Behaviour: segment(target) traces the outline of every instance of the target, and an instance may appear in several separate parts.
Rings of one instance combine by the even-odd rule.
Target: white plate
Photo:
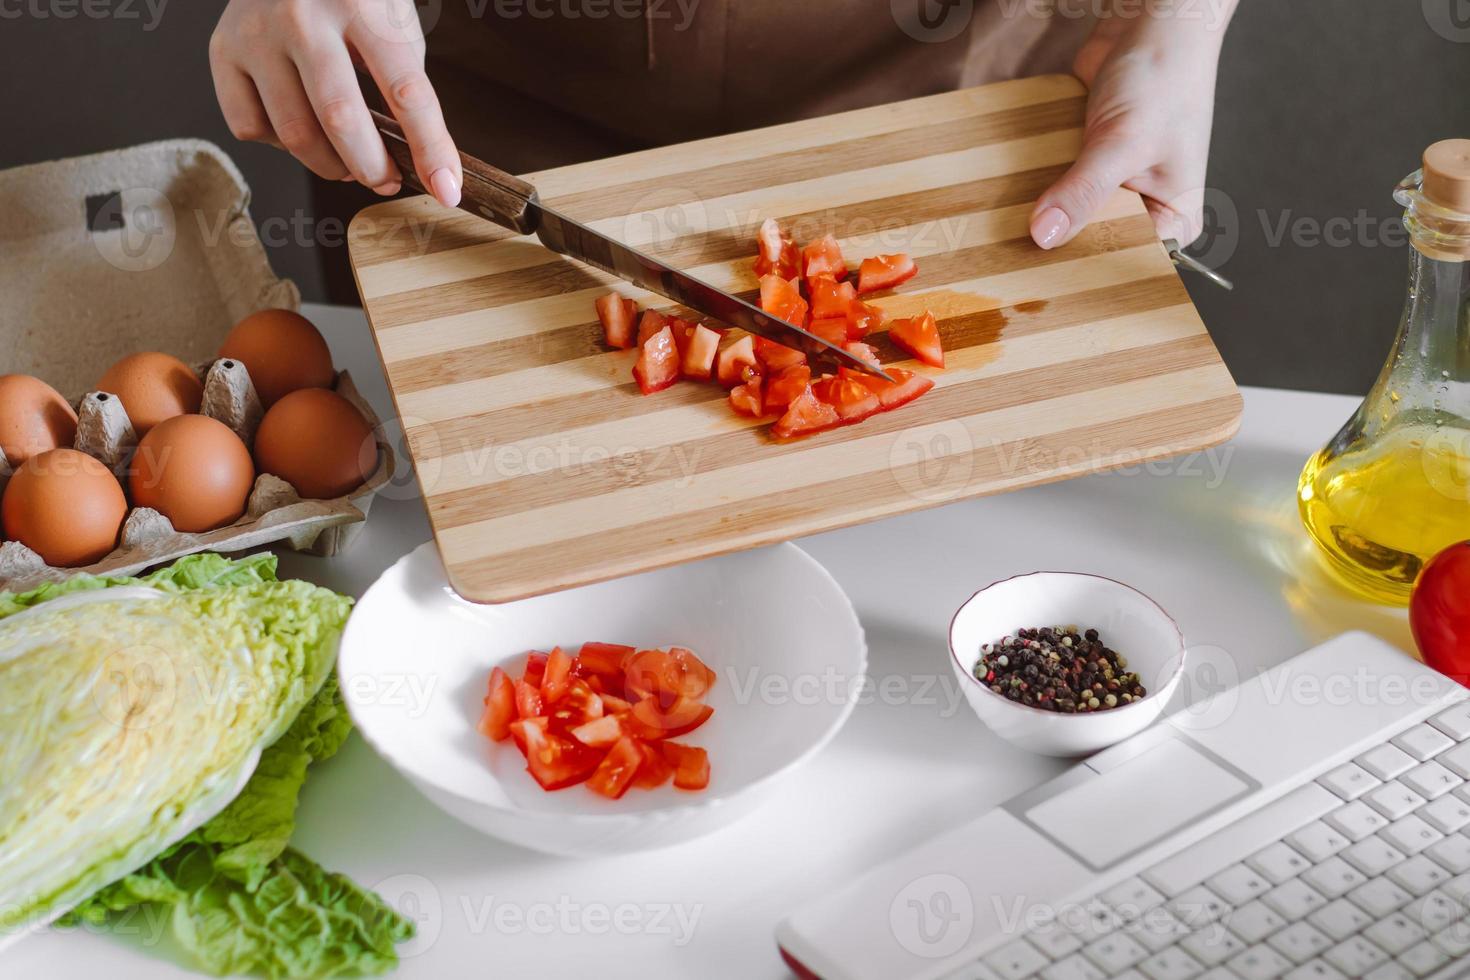
[[[688,840],[724,825],[761,802],[776,779],[787,777],[831,739],[850,715],[867,662],[863,631],[848,599],[824,568],[791,543],[735,554],[503,605],[472,605],[451,592],[435,546],[427,543],[394,565],[364,594],[344,633],[338,669],[348,709],[366,741],[438,806],[479,830],[530,848],[559,854],[582,855],[658,847]],[[475,730],[490,671],[496,665],[520,673],[526,651],[562,646],[571,652],[593,640],[647,647],[688,646],[716,671],[718,679],[707,700],[716,711],[708,723],[680,740],[708,749],[713,774],[708,790],[691,794],[668,785],[652,791],[632,787],[621,801],[606,800],[581,785],[548,794],[533,781],[513,743],[493,744]]]

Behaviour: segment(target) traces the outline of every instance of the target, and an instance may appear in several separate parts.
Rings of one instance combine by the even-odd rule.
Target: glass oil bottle
[[[1407,303],[1395,345],[1373,390],[1338,435],[1309,461],[1301,477],[1298,496],[1302,520],[1337,578],[1361,596],[1384,604],[1407,605],[1420,569],[1445,547],[1470,538],[1470,139],[1437,143],[1425,153],[1424,168],[1399,185],[1394,198],[1406,207],[1405,220],[1413,248]]]

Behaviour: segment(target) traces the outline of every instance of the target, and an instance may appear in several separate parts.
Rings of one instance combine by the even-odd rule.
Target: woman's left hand
[[[1120,186],[1141,194],[1161,237],[1189,244],[1202,232],[1205,181],[1213,116],[1217,62],[1235,2],[1219,4],[1186,4],[1173,11],[1166,2],[1103,17],[1079,53],[1073,70],[1090,89],[1083,150],[1073,167],[1040,197],[1031,217],[1031,236],[1041,248],[1052,249],[1067,244],[1085,228]]]

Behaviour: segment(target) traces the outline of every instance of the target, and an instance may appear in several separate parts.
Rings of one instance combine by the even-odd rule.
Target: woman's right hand
[[[370,116],[354,65],[365,67],[386,99],[391,113],[403,126],[421,183],[446,207],[458,204],[463,177],[456,146],[447,131],[436,94],[424,70],[425,43],[413,0],[230,0],[209,42],[210,63],[217,96],[230,130],[237,138],[268,143],[289,151],[317,175],[331,180],[354,180],[386,196],[397,193],[403,180]]]

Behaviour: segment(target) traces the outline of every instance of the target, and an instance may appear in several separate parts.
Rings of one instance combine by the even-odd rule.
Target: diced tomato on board
[[[762,337],[754,337],[754,351],[757,359],[767,375],[775,375],[786,369],[806,362],[806,355],[802,352]]]
[[[932,313],[925,311],[919,315],[910,319],[894,321],[889,327],[888,333],[890,338],[896,345],[930,366],[944,368],[944,354],[936,320]]]
[[[809,332],[837,346],[843,346],[849,339],[849,319],[844,318],[833,318],[813,319],[807,327]]]
[[[787,368],[765,383],[763,404],[765,415],[781,415],[786,411],[791,402],[807,388],[811,381],[811,370],[804,363]]]
[[[730,390],[728,398],[732,410],[741,415],[754,418],[758,418],[764,415],[764,399],[761,376],[756,372],[748,382],[736,386]]]
[[[833,407],[820,401],[808,386],[790,404],[786,412],[772,427],[772,436],[778,439],[789,439],[814,434],[836,426],[841,420]]]
[[[808,287],[811,300],[811,312],[814,319],[846,318],[857,297],[856,288],[850,281],[838,282],[834,279],[823,277],[809,280]]]
[[[681,373],[686,377],[697,380],[709,380],[713,375],[722,334],[702,324],[695,324],[688,336],[687,344],[683,350],[681,360]]]
[[[757,236],[758,255],[755,265],[756,276],[774,274],[789,280],[800,275],[801,253],[795,242],[783,232],[775,218],[768,218],[762,223]]]
[[[716,359],[716,376],[720,384],[728,388],[745,383],[749,380],[746,374],[746,369],[759,369],[759,362],[756,354],[755,339],[752,335],[745,335],[736,341],[720,350]]]
[[[829,234],[808,244],[803,250],[802,276],[810,282],[823,276],[837,281],[845,278],[848,273],[839,244],[833,235]]]
[[[762,276],[760,283],[760,305],[762,310],[776,318],[798,326],[805,326],[809,307],[807,303],[802,297],[795,280],[788,280],[773,274]]]
[[[834,408],[843,424],[855,424],[881,411],[881,402],[878,396],[863,384],[850,377],[840,375],[835,377],[826,377],[813,385],[813,390],[819,399]]]
[[[914,277],[918,270],[915,261],[906,254],[898,254],[866,259],[860,264],[858,284],[858,293],[863,294],[881,290],[892,289]]]
[[[649,338],[661,331],[670,322],[670,318],[661,312],[649,309],[644,311],[639,321],[636,342],[637,346],[641,348]]]
[[[634,321],[637,314],[637,307],[633,300],[622,297],[615,293],[611,293],[595,301],[596,309],[604,330],[605,339],[610,346],[622,349],[630,349],[634,344]]]
[[[885,370],[894,380],[889,382],[880,377],[859,372],[853,372],[851,376],[877,394],[884,411],[895,409],[921,396],[933,388],[935,383],[932,379],[906,370],[887,366]]]
[[[633,369],[633,373],[642,393],[648,395],[669,387],[679,378],[679,356],[672,329],[667,325],[642,344],[639,357]]]

